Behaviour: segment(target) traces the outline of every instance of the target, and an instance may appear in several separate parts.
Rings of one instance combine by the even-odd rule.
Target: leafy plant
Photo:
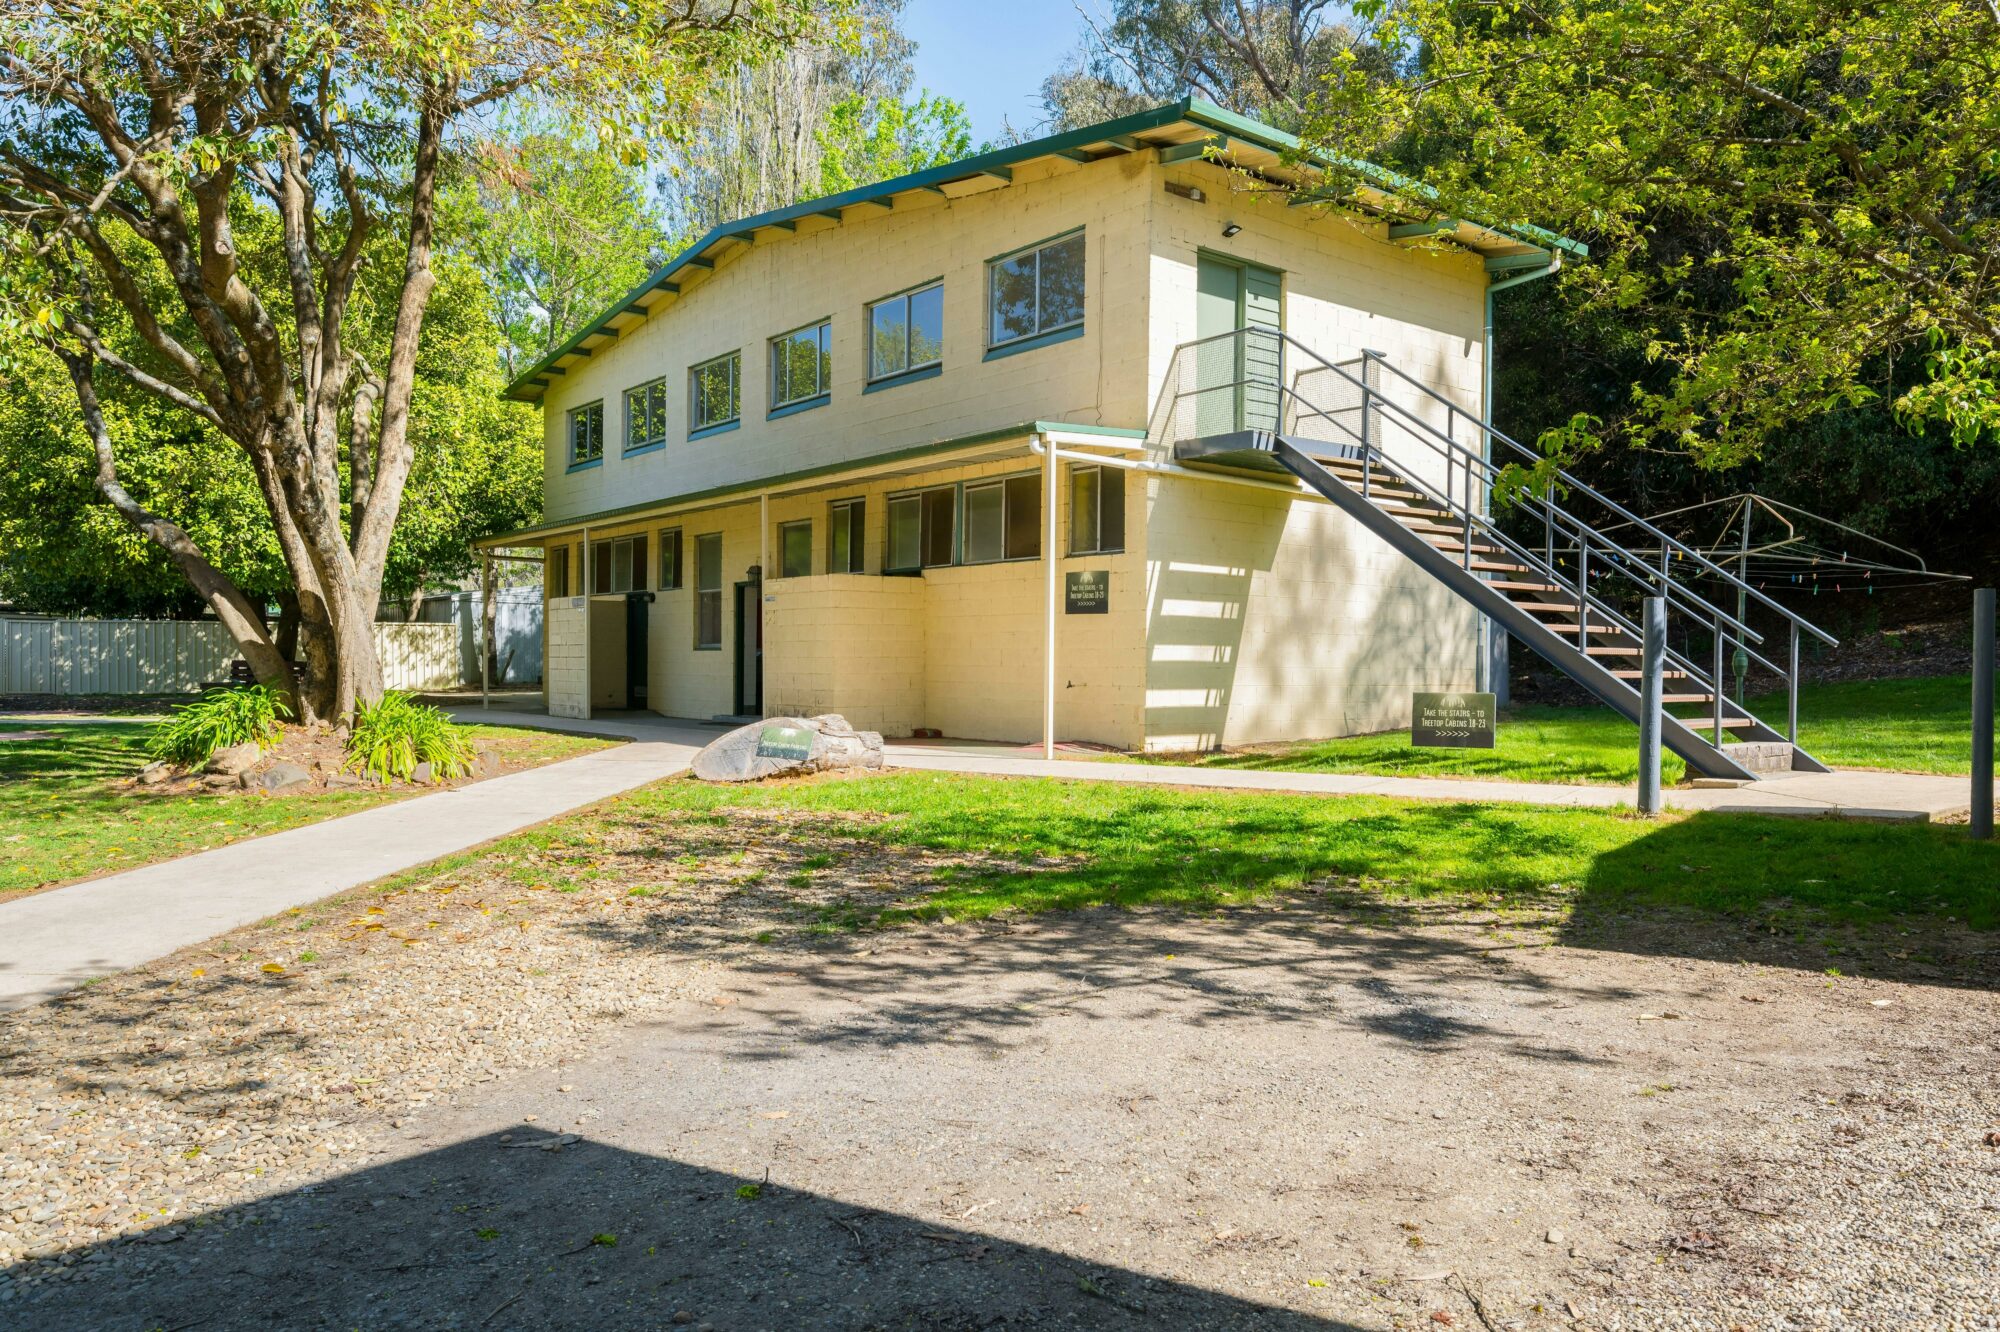
[[[204,766],[217,750],[250,742],[266,749],[280,738],[279,718],[293,715],[282,695],[262,685],[209,690],[198,701],[183,705],[154,727],[146,745],[151,756],[191,767]]]
[[[433,778],[445,779],[464,775],[472,771],[477,755],[465,731],[435,707],[418,703],[405,693],[390,690],[372,704],[363,703],[354,711],[344,767],[385,781],[412,779],[419,764],[430,764]]]

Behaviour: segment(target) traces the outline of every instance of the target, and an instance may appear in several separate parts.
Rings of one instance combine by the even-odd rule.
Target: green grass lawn
[[[1567,784],[1631,784],[1637,781],[1637,728],[1604,707],[1521,707],[1502,714],[1493,750],[1416,749],[1403,731],[1164,761],[1265,770],[1488,778]],[[1800,697],[1800,740],[1806,749],[1832,766],[1963,775],[1970,773],[1970,676],[1809,684]],[[1783,693],[1752,699],[1752,711],[1782,729],[1787,704]],[[1671,784],[1684,778],[1686,765],[1669,751],[1663,758],[1664,779]]]
[[[1901,917],[1952,917],[1980,929],[2000,928],[2000,843],[1974,843],[1958,828],[1704,813],[1649,821],[1615,812],[1508,805],[1176,791],[1102,783],[903,773],[859,779],[724,788],[677,778],[463,858],[503,862],[532,851],[520,874],[543,879],[560,863],[565,888],[591,885],[652,896],[665,866],[710,872],[754,846],[797,862],[773,866],[770,877],[797,885],[827,882],[839,891],[820,924],[843,927],[1103,905],[1213,908],[1322,882],[1385,900],[1455,896],[1519,908],[1676,907],[1769,919],[1776,915],[1858,923]],[[884,889],[881,857],[847,889],[849,866],[883,851],[896,868]]]
[[[121,784],[149,760],[144,748],[149,726],[131,723],[83,724],[0,723],[0,896],[130,868],[317,821],[402,797],[402,793],[368,789],[300,795],[263,796],[243,793],[166,796]],[[580,736],[474,726],[474,739],[514,763],[544,763],[600,747],[606,742]],[[52,731],[53,738],[18,741],[3,738],[19,731]]]

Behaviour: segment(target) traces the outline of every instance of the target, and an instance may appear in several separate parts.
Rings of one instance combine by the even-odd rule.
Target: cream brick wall
[[[764,230],[753,245],[733,248],[705,278],[684,270],[682,296],[664,299],[654,314],[554,382],[545,399],[546,515],[552,520],[728,485],[1036,419],[1133,424],[1145,419],[1148,210],[1154,175],[1142,154],[1088,165],[1052,161],[1017,166],[1013,185],[955,198],[923,193],[897,197],[893,210],[857,204],[840,223],[802,218],[795,233]],[[1087,272],[1085,334],[1073,340],[985,362],[986,259],[1078,227],[1085,228]],[[865,308],[870,301],[941,276],[944,281],[944,373],[865,394]],[[830,316],[834,381],[830,405],[768,421],[768,338]],[[688,367],[739,348],[743,355],[741,428],[688,441]],[[622,390],[665,376],[670,429],[664,449],[624,458]],[[567,472],[566,410],[600,399],[606,404],[606,455],[600,466]]]
[[[838,711],[858,728],[901,737],[926,724],[925,619],[926,579],[821,574],[772,582],[766,607],[766,714],[807,716]]]
[[[1411,689],[1472,687],[1478,636],[1475,612],[1334,507],[1255,489],[1164,478],[1150,481],[1145,746],[1154,750],[1208,749],[1218,745],[1329,737],[1385,730],[1408,724]]]
[[[580,598],[561,597],[550,600],[546,609],[545,675],[548,711],[553,717],[586,718],[590,715],[587,692],[589,642],[587,602]]]

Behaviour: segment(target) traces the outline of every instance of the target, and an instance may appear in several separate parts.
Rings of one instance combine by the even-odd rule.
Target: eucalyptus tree
[[[1552,0],[1361,0],[1354,10],[1370,45],[1392,57],[1392,77],[1343,56],[1316,96],[1302,135],[1320,158],[1402,161],[1427,190],[1405,192],[1414,218],[1458,216],[1551,226],[1591,241],[1592,258],[1565,275],[1588,309],[1636,330],[1661,374],[1633,387],[1613,421],[1581,415],[1543,435],[1547,449],[1567,456],[1611,438],[1686,449],[1711,466],[1750,459],[1776,431],[1876,396],[1884,363],[1921,369],[1887,377],[1897,416],[1963,444],[2000,437],[2000,7],[1987,0]],[[1330,199],[1359,183],[1335,171],[1323,186]],[[1453,152],[1422,153],[1424,143],[1450,143]]]
[[[467,126],[530,94],[596,127],[602,143],[632,160],[689,125],[715,70],[739,68],[844,23],[845,0],[212,0],[0,0],[0,330],[10,354],[52,353],[68,373],[91,450],[97,488],[128,523],[159,546],[232,634],[260,680],[291,690],[291,672],[250,598],[173,517],[142,505],[121,481],[118,444],[105,424],[98,379],[109,374],[210,428],[236,448],[268,512],[299,606],[306,681],[296,695],[302,717],[339,717],[382,691],[371,627],[410,469],[412,384],[435,272],[441,180]],[[270,227],[277,237],[268,269],[246,263],[238,230]],[[366,260],[391,235],[401,259],[377,280]],[[376,339],[353,336],[364,322],[386,331]]]

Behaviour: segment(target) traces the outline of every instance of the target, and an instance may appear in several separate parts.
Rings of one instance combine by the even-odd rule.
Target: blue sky
[[[1041,82],[1076,44],[1085,27],[1074,0],[910,0],[904,12],[904,31],[919,44],[915,59],[916,86],[964,102],[970,115],[975,144],[995,138],[1005,118],[1018,130],[1030,129],[1041,117],[1038,93]]]

